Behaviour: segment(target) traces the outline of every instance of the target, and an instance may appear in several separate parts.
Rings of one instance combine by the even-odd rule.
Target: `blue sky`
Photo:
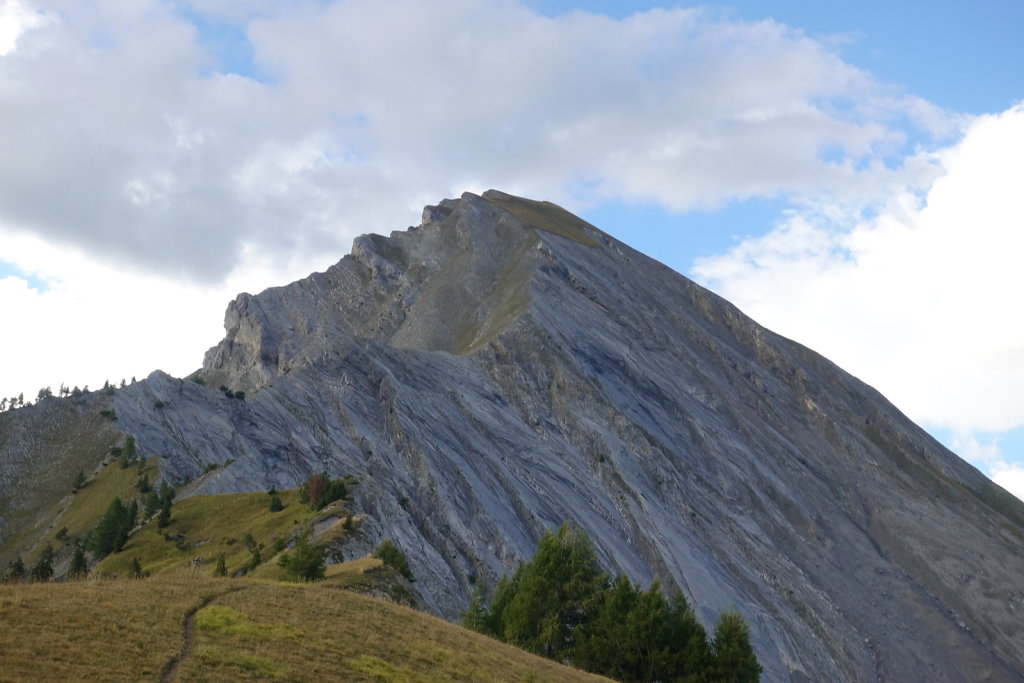
[[[725,296],[764,325],[817,350],[878,388],[914,419],[1007,487],[1024,496],[1024,327],[1013,315],[1024,280],[1014,256],[1024,250],[1024,211],[1017,197],[1024,156],[1024,53],[1019,38],[1024,2],[736,2],[705,5],[527,0],[380,0],[376,2],[233,0],[64,3],[53,0],[3,0],[0,4],[0,255],[0,309],[18,335],[0,335],[0,357],[12,359],[0,372],[0,396],[33,395],[41,386],[100,384],[160,368],[182,376],[200,365],[204,350],[220,339],[224,305],[236,294],[288,282],[337,262],[360,232],[387,232],[416,223],[423,204],[491,187],[561,203],[612,234]]]

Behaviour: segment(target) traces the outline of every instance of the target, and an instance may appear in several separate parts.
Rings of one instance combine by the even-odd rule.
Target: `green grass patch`
[[[594,226],[552,202],[532,200],[502,193],[489,193],[486,200],[510,212],[525,225],[564,237],[588,246],[596,247],[601,245],[586,235],[586,229],[597,230]]]
[[[108,405],[109,399],[94,393],[83,399],[61,399],[0,414],[0,456],[20,463],[21,480],[29,485],[0,490],[0,516],[5,518],[0,525],[0,566],[4,566],[18,554],[26,561],[35,557],[43,543],[51,539],[62,526],[71,526],[66,521],[51,525],[73,503],[72,488],[77,475],[82,470],[88,477],[105,458],[110,448],[123,437],[110,422],[99,415],[98,410]],[[25,443],[19,435],[30,433],[33,439]],[[91,482],[78,495],[86,492]]]
[[[230,668],[247,677],[256,676],[274,679],[287,678],[287,670],[268,658],[211,646],[205,646],[200,649],[198,656],[206,666],[219,669]],[[221,676],[230,672],[220,671]]]
[[[260,548],[262,566],[272,564],[274,539],[278,538],[287,540],[315,514],[308,506],[299,502],[297,489],[277,492],[285,508],[273,513],[269,508],[271,496],[263,492],[194,496],[175,501],[172,507],[170,524],[161,530],[153,519],[130,537],[122,550],[104,559],[97,567],[100,572],[123,576],[128,573],[133,559],[137,557],[145,572],[156,573],[175,568],[192,568],[193,559],[203,558],[195,571],[202,574],[213,574],[219,555],[223,555],[229,577],[248,567],[253,554],[244,542],[246,533],[250,534],[256,547]]]

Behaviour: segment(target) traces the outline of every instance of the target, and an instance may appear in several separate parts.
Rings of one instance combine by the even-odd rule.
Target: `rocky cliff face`
[[[707,624],[719,611],[735,606],[745,615],[768,681],[1024,680],[1024,506],[937,443],[872,389],[805,347],[770,333],[715,295],[553,205],[490,192],[428,206],[421,225],[389,236],[364,235],[336,266],[291,285],[237,298],[227,309],[225,339],[207,353],[198,383],[157,373],[113,396],[119,429],[134,436],[142,453],[164,455],[162,470],[169,479],[194,478],[189,494],[295,486],[316,470],[359,478],[356,504],[368,517],[368,534],[392,538],[408,555],[426,605],[452,618],[465,606],[474,584],[488,586],[530,554],[542,530],[570,519],[590,533],[607,567],[683,588]],[[228,398],[217,386],[246,392],[245,399]],[[203,476],[207,463],[232,463]]]

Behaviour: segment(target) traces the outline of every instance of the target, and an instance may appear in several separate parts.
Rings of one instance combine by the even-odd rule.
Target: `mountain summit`
[[[423,603],[449,618],[465,608],[474,586],[488,588],[530,554],[542,532],[570,519],[590,535],[606,568],[683,589],[706,624],[730,606],[744,614],[767,681],[1000,680],[1024,679],[1024,506],[935,441],[871,388],[819,355],[756,324],[724,300],[555,205],[492,191],[426,207],[421,225],[387,236],[363,235],[338,265],[289,285],[238,297],[227,308],[224,339],[209,351],[192,382],[157,373],[112,394],[117,430],[133,436],[140,452],[162,456],[160,471],[168,481],[192,480],[182,495],[295,487],[316,471],[358,479],[355,503],[371,541],[390,538],[408,555]],[[24,486],[29,466],[10,454],[35,448],[8,414],[0,426],[4,483]],[[0,503],[16,509],[19,495],[10,487]],[[0,542],[10,542],[13,530],[0,528]]]

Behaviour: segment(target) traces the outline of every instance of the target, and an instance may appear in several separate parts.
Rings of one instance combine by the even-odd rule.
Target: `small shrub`
[[[67,578],[72,580],[80,578],[84,576],[88,573],[88,567],[86,557],[83,550],[80,546],[76,548],[71,560],[70,566],[67,574]]]
[[[170,523],[171,519],[171,501],[166,499],[161,508],[158,518],[158,528],[162,529],[167,527]]]
[[[298,581],[312,581],[324,578],[325,567],[324,558],[324,552],[322,547],[310,543],[308,533],[300,536],[296,541],[295,547],[292,551],[281,556],[277,563],[283,570],[285,580]]]
[[[129,572],[129,578],[136,579],[140,579],[145,577],[145,574],[137,557],[133,557],[132,563]]]
[[[16,557],[13,561],[10,562],[7,569],[4,574],[4,583],[20,583],[24,581],[26,571],[23,563],[20,557]]]
[[[309,504],[312,509],[321,510],[332,502],[345,498],[347,494],[345,479],[330,479],[325,471],[311,476],[300,488],[300,501]]]
[[[269,512],[276,512],[280,511],[284,509],[284,505],[279,496],[275,494],[271,497],[269,505]]]
[[[407,559],[403,552],[389,539],[384,541],[377,547],[373,553],[373,557],[380,559],[385,565],[391,567],[400,573],[404,577],[411,582],[415,581],[414,575],[409,567]]]
[[[218,556],[216,567],[215,566],[214,575],[219,577],[223,577],[227,575],[227,571],[225,559],[225,556],[222,554]]]
[[[249,561],[247,566],[247,570],[250,571],[254,570],[262,561],[261,555],[260,548],[254,545],[251,550],[251,557]]]
[[[116,413],[114,409],[105,409],[101,410],[99,414],[104,417],[111,421],[117,420]]]
[[[34,582],[48,582],[53,576],[54,572],[52,564],[54,557],[54,551],[48,544],[41,552],[36,564],[33,567],[31,571],[31,580]]]

